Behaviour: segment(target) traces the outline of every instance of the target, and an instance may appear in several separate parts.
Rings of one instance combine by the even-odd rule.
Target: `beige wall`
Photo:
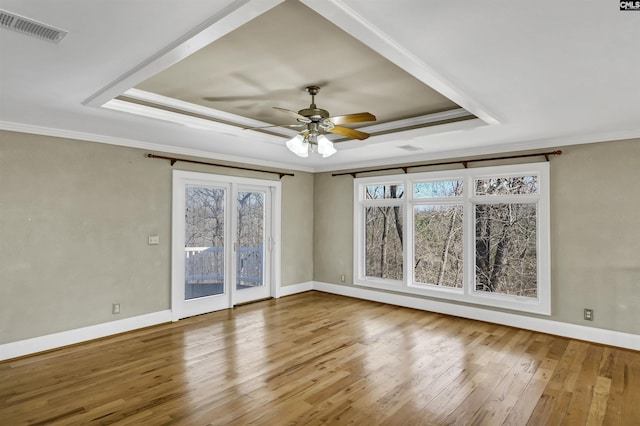
[[[586,325],[636,334],[640,334],[640,209],[640,139],[569,147],[563,148],[563,155],[552,158],[551,177],[552,319],[558,321]],[[347,275],[346,286],[353,282],[353,181],[350,176],[332,177],[329,172],[315,175],[315,251],[314,280],[341,285],[340,273]],[[594,308],[595,319],[592,323],[583,320],[584,307]]]
[[[170,305],[171,166],[167,161],[147,159],[143,150],[26,134],[0,131],[0,344],[168,309]],[[296,171],[296,176],[282,178],[282,231],[282,285],[312,280],[313,175]],[[173,168],[273,179],[272,175],[177,163]],[[147,235],[159,233],[160,246],[148,246]],[[111,314],[111,304],[121,303],[122,313],[116,316]],[[297,224],[295,233],[288,226]]]
[[[170,255],[171,169],[168,162],[145,158],[143,150],[19,133],[0,132],[0,344],[158,311],[170,309]],[[563,156],[553,157],[551,170],[552,264],[553,320],[640,334],[640,190],[640,140],[565,147]],[[315,280],[341,285],[340,275],[344,273],[347,286],[353,281],[353,180],[350,176],[332,177],[330,173],[313,174],[297,172],[295,177],[282,178],[282,286]],[[265,174],[177,163],[174,168],[212,173],[275,179]],[[582,307],[595,308],[595,322],[582,321]],[[147,246],[147,234],[160,233],[161,245]],[[122,314],[111,315],[111,303],[122,303]]]
[[[353,283],[353,179],[350,175],[332,177],[330,173],[315,174],[315,192],[314,209],[315,213],[314,232],[314,281],[341,284],[341,275],[345,274],[345,283]]]
[[[314,194],[313,184],[314,180],[313,174],[307,173],[295,172],[295,178],[285,177],[282,181],[282,229],[281,233],[282,241],[281,247],[282,279],[283,285],[294,284],[313,281],[313,240],[314,230],[313,226],[314,218],[313,202]]]
[[[591,325],[582,319],[583,307],[595,308],[595,319],[592,326],[633,333],[640,335],[640,139],[563,148],[563,155],[553,160],[551,169],[552,185],[551,201],[552,255],[552,300],[553,318],[561,321]]]

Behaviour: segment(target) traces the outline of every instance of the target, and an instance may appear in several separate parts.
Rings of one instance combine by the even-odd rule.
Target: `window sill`
[[[462,288],[450,288],[416,284],[405,285],[401,282],[393,282],[381,280],[359,279],[361,280],[354,280],[354,285],[361,287],[391,291],[403,294],[460,302],[468,304],[504,309],[512,311],[523,312],[547,316],[551,316],[550,306],[547,306],[538,299],[519,297],[519,296],[496,294],[479,294],[475,292],[471,294],[465,294]]]

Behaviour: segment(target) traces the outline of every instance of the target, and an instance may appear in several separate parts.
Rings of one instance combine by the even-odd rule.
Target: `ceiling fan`
[[[300,124],[280,126],[305,128],[300,133],[285,144],[292,152],[301,157],[307,157],[313,146],[317,144],[317,152],[326,158],[337,152],[332,143],[323,133],[331,133],[338,134],[349,138],[363,140],[369,138],[369,134],[358,130],[342,126],[344,124],[372,121],[376,120],[375,116],[367,112],[358,113],[336,116],[330,116],[329,112],[316,106],[315,97],[320,90],[320,86],[309,86],[305,88],[311,97],[310,107],[296,112],[287,109],[276,107],[272,107],[289,115],[296,119]]]

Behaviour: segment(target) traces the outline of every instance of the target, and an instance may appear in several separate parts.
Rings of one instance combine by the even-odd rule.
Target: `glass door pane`
[[[266,193],[262,191],[237,191],[237,225],[236,260],[236,291],[246,291],[265,286],[264,275],[265,219],[265,209]]]
[[[186,185],[185,192],[185,241],[184,245],[185,275],[185,289],[184,300],[189,300],[216,295],[225,294],[224,266],[225,262],[224,242],[225,230],[225,189],[208,186]]]

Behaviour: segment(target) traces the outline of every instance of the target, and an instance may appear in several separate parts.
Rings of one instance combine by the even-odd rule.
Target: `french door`
[[[173,196],[172,281],[172,312],[173,320],[232,307],[237,304],[272,297],[275,268],[273,252],[274,243],[275,213],[274,192],[279,196],[279,182],[221,176],[174,170]]]

